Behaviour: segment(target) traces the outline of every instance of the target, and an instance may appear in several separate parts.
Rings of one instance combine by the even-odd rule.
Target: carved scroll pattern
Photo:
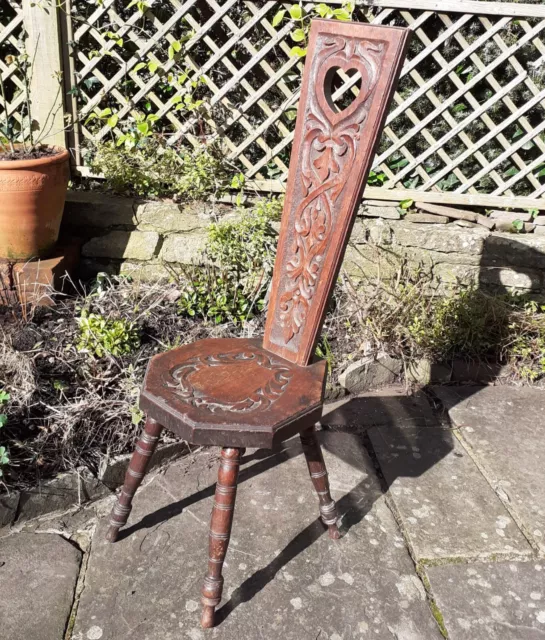
[[[279,319],[285,344],[289,343],[304,324],[318,284],[333,222],[340,209],[340,196],[352,170],[358,149],[361,130],[368,115],[370,99],[377,83],[386,48],[383,42],[324,35],[319,39],[312,76],[315,80],[315,89],[309,88],[308,108],[304,115],[305,123],[299,155],[301,166],[300,176],[301,201],[295,212],[293,247],[293,256],[286,265],[287,274],[281,286],[284,290],[279,299]],[[347,70],[354,69],[360,72],[362,80],[359,94],[350,107],[339,113],[335,113],[320,84],[320,79],[324,81],[326,72],[337,67]]]
[[[294,372],[289,367],[266,354],[261,352],[237,352],[204,357],[196,356],[182,364],[172,368],[164,378],[165,385],[173,390],[175,394],[193,406],[207,409],[212,412],[223,411],[238,413],[245,413],[267,409],[284,393]],[[191,382],[191,376],[204,368],[232,365],[241,361],[254,361],[260,366],[270,371],[272,375],[265,385],[256,389],[245,398],[234,403],[222,402],[194,388]]]

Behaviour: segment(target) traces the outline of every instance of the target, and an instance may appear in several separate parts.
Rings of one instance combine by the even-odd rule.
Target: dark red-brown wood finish
[[[223,587],[222,569],[229,542],[232,524],[241,454],[241,450],[237,448],[222,448],[221,457],[209,532],[209,552],[208,571],[204,581],[202,592],[203,609],[201,623],[204,628],[214,627],[214,609],[220,603]]]
[[[313,427],[321,417],[326,370],[326,361],[312,359],[329,298],[342,261],[355,214],[403,60],[409,34],[405,29],[321,20],[312,23],[291,161],[287,192],[264,339],[207,339],[155,356],[150,362],[141,393],[140,405],[147,415],[146,426],[133,454],[117,504],[113,507],[107,539],[113,543],[129,517],[132,500],[143,478],[163,427],[167,428],[191,443],[222,446],[209,538],[209,561],[202,594],[203,609],[202,627],[214,626],[214,613],[221,600],[223,585],[222,569],[230,538],[239,468],[245,447],[269,448],[299,432],[312,482],[318,495],[320,516],[332,539],[339,538],[336,507],[330,493],[327,470]],[[339,112],[332,96],[332,78],[338,69],[361,74],[361,89],[351,104]]]
[[[407,29],[321,20],[315,20],[312,25],[300,99],[278,250],[264,340],[264,347],[294,363],[305,366],[312,359],[330,296],[342,262],[358,204],[368,175],[403,59],[409,33]],[[361,86],[358,96],[345,110],[338,112],[332,98],[331,84],[337,69],[347,72],[354,70],[361,75]]]
[[[314,425],[320,418],[326,367],[325,361],[320,360],[307,367],[301,367],[263,349],[261,339],[224,338],[220,339],[207,339],[177,348],[155,357],[150,362],[140,397],[140,406],[148,415],[152,415],[165,427],[194,444],[268,448],[298,433],[302,427]]]
[[[106,538],[111,542],[115,542],[120,528],[126,524],[132,507],[132,500],[144,477],[150,461],[159,439],[163,427],[153,419],[148,417],[143,431],[133,453],[130,464],[125,476],[123,487],[117,501],[112,510],[109,523],[109,527]]]

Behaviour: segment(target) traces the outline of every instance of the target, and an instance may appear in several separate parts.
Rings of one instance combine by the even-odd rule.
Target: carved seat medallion
[[[193,357],[186,362],[172,368],[164,377],[165,385],[170,388],[181,398],[191,405],[211,411],[248,412],[268,409],[284,392],[288,386],[293,374],[290,367],[271,356],[262,352],[251,351],[235,352]]]

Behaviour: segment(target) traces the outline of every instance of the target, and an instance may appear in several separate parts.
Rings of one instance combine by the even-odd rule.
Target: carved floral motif
[[[283,281],[283,290],[279,302],[279,319],[286,345],[299,332],[306,319],[319,279],[334,219],[339,212],[340,196],[352,170],[362,127],[368,115],[369,99],[375,89],[386,48],[385,43],[337,36],[323,35],[318,39],[312,74],[316,85],[309,88],[309,95],[299,155],[301,166],[299,177],[301,198],[294,215],[293,256],[286,265],[287,274]],[[336,113],[326,85],[331,82],[332,71],[337,68],[345,70],[355,69],[361,74],[361,89],[353,103],[343,111]]]
[[[287,387],[293,374],[291,369],[271,356],[262,352],[247,351],[207,356],[196,356],[171,369],[164,379],[165,386],[171,388],[176,395],[180,397],[187,403],[196,407],[208,409],[212,412],[223,411],[238,413],[245,413],[267,409],[283,394]],[[252,361],[271,372],[271,376],[265,385],[254,390],[245,398],[235,402],[223,402],[195,388],[191,381],[192,375],[204,368],[228,366],[242,361]]]

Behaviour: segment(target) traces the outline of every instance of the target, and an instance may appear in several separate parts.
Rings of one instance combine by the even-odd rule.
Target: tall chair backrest
[[[409,31],[401,28],[325,20],[314,20],[311,26],[306,66],[304,72],[279,241],[264,339],[264,348],[298,365],[307,365],[312,358],[321,330],[328,302],[338,275],[354,220],[400,71],[409,37]],[[336,107],[332,84],[338,69],[348,74],[355,72],[361,77],[361,87],[353,102],[342,111]],[[356,75],[346,82],[356,82]]]

